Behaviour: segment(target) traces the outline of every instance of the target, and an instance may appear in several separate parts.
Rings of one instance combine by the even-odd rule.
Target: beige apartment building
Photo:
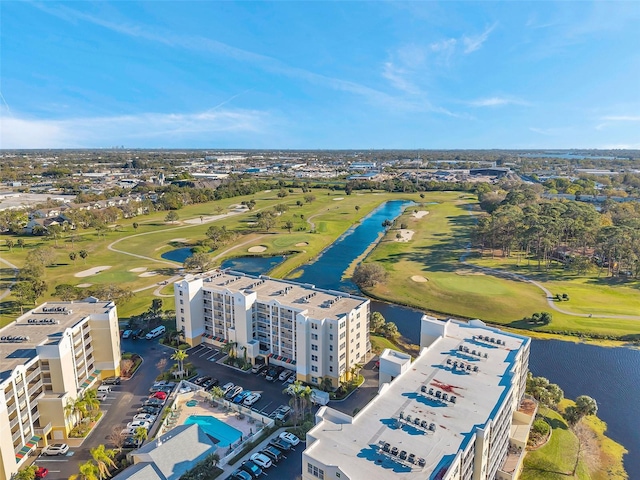
[[[0,480],[8,480],[25,462],[27,457],[35,447],[65,440],[74,425],[65,413],[65,406],[93,386],[98,379],[119,374],[121,353],[117,312],[115,304],[90,297],[82,301],[70,302],[48,302],[31,310],[0,330]]]
[[[404,479],[409,480],[515,480],[521,471],[530,426],[535,416],[536,403],[524,395],[531,339],[487,326],[479,320],[467,322],[441,321],[424,315],[421,321],[421,354],[412,362],[408,355],[388,349],[380,357],[379,394],[354,417],[328,407],[322,407],[316,415],[316,426],[308,432],[306,448],[303,453],[302,478],[308,480]]]
[[[246,356],[253,364],[258,357],[263,357],[272,365],[280,365],[296,371],[298,380],[319,386],[330,381],[335,388],[355,365],[363,362],[369,347],[369,299],[339,292],[319,289],[313,285],[273,279],[266,276],[257,277],[229,271],[215,271],[195,276],[189,276],[175,284],[176,326],[183,334],[187,343],[193,346],[203,343],[218,347],[232,342],[240,357]]]

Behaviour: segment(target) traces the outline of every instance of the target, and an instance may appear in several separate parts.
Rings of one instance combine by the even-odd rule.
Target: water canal
[[[609,348],[552,340],[534,340],[531,347],[530,368],[534,375],[547,377],[551,382],[559,384],[569,399],[584,394],[595,398],[599,406],[599,415],[608,425],[607,435],[625,446],[629,451],[624,463],[630,479],[640,478],[640,381],[640,351],[628,348]],[[370,244],[376,241],[383,229],[382,222],[386,219],[394,219],[408,206],[409,202],[391,201],[381,206],[327,249],[316,261],[301,268],[302,274],[295,281],[314,284],[319,288],[354,290],[356,286],[342,279],[343,272],[352,261],[363,253]],[[419,321],[423,312],[411,308],[375,301],[371,301],[371,310],[380,312],[386,320],[395,322],[401,334],[413,343],[419,343]],[[234,269],[254,274],[267,272],[270,267],[263,263],[263,270],[258,263],[265,260],[255,257],[235,259]]]

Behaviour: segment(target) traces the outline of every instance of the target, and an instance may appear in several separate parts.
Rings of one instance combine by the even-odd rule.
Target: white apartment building
[[[303,480],[405,479],[456,480],[511,480],[517,478],[522,466],[529,429],[535,415],[535,403],[528,399],[523,400],[529,359],[530,339],[488,327],[478,319],[470,322],[441,321],[423,315],[421,322],[421,354],[412,362],[408,355],[387,349],[380,357],[380,386],[378,395],[354,417],[323,406],[316,415],[316,426],[307,433],[307,447],[303,454]]]
[[[91,297],[79,302],[49,302],[36,307],[0,330],[0,480],[8,480],[23,465],[32,448],[64,440],[74,425],[65,413],[65,406],[82,394],[100,378],[119,374],[121,355],[117,311],[114,303],[101,301]]]
[[[193,346],[204,343],[216,346],[233,343],[239,357],[246,356],[253,364],[258,356],[266,357],[269,363],[295,369],[298,380],[319,385],[330,380],[333,387],[357,364],[363,362],[369,347],[369,300],[340,292],[317,289],[312,285],[273,279],[266,276],[256,277],[235,272],[217,271],[195,276],[188,276],[183,280],[175,283],[176,329],[183,332],[186,342]]]

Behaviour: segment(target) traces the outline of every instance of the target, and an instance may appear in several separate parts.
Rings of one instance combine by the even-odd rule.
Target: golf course
[[[310,194],[291,188],[286,196],[268,190],[251,195],[186,206],[178,211],[178,219],[167,220],[167,212],[156,212],[131,219],[121,219],[118,224],[100,232],[90,229],[69,231],[57,238],[22,235],[23,245],[10,248],[0,242],[1,279],[3,292],[1,321],[4,325],[19,315],[20,305],[9,289],[15,277],[14,268],[23,268],[29,251],[42,247],[52,247],[57,258],[45,268],[46,291],[36,302],[51,300],[55,285],[68,284],[82,289],[101,284],[115,284],[134,293],[133,298],[118,304],[119,315],[124,318],[146,311],[154,297],[162,297],[164,309],[173,309],[172,282],[184,275],[183,264],[162,258],[165,253],[178,248],[194,248],[209,255],[214,267],[227,258],[251,255],[286,255],[285,260],[269,273],[274,277],[285,277],[298,267],[312,261],[341,235],[382,203],[395,198],[414,202],[388,229],[377,245],[372,246],[364,261],[382,264],[388,275],[387,280],[364,292],[375,298],[416,307],[442,317],[479,318],[488,322],[522,330],[632,340],[640,337],[640,307],[639,282],[630,278],[620,279],[594,274],[583,276],[567,273],[558,265],[541,272],[536,262],[514,252],[509,258],[472,248],[473,231],[478,218],[483,214],[474,195],[462,192],[393,193],[364,191],[347,195],[342,191],[313,189]],[[233,234],[232,240],[212,251],[206,244],[206,232],[213,224]],[[273,225],[266,229],[259,226],[260,213],[275,208],[280,210]],[[552,321],[542,326],[523,319],[537,312],[552,313]],[[567,301],[555,301],[555,294],[566,294]],[[242,205],[253,200],[252,210]],[[70,254],[84,250],[84,257]]]

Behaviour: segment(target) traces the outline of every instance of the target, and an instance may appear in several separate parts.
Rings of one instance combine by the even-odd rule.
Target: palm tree
[[[33,480],[35,479],[36,471],[37,467],[35,465],[31,465],[17,472],[12,478],[14,480]]]
[[[80,256],[83,260],[86,265],[86,259],[88,255],[88,253],[87,251],[83,249],[84,250],[80,250],[79,254]]]
[[[100,472],[98,467],[90,460],[80,465],[79,469],[80,473],[79,474],[71,475],[68,480],[100,480]]]
[[[295,426],[297,426],[300,415],[304,418],[304,415],[308,399],[311,395],[311,387],[304,385],[300,381],[296,381],[283,391],[283,393],[289,393],[289,388],[294,397],[290,402],[290,403],[294,410],[295,414]]]
[[[222,352],[228,355],[232,359],[236,357],[235,353],[235,349],[237,346],[237,342],[227,342],[222,348]]]
[[[90,453],[98,468],[99,474],[101,480],[106,477],[110,475],[109,469],[117,467],[113,459],[115,456],[116,451],[111,449],[107,449],[102,444],[90,449]]]
[[[85,392],[82,398],[86,406],[91,413],[96,412],[100,406],[100,402],[97,397],[97,392],[94,388]]]
[[[148,436],[148,432],[146,428],[142,427],[138,427],[135,431],[134,435],[134,439],[135,439],[138,445],[140,445],[146,440]]]
[[[179,350],[179,349],[175,351],[175,352],[171,357],[171,359],[176,360],[178,363],[180,373],[181,377],[184,375],[184,361],[188,356],[184,350]]]
[[[220,460],[220,458],[219,454],[214,452],[215,453],[209,454],[206,458],[206,459],[211,465],[211,466],[215,468],[218,464]]]
[[[224,396],[224,392],[221,387],[216,385],[216,386],[211,389],[210,393],[212,400],[217,400],[223,397]]]
[[[74,263],[74,265],[77,257],[77,256],[76,252],[71,252],[70,254],[69,252],[69,257]]]
[[[12,239],[7,239],[5,242],[8,249],[11,251],[14,245],[14,243]]]

